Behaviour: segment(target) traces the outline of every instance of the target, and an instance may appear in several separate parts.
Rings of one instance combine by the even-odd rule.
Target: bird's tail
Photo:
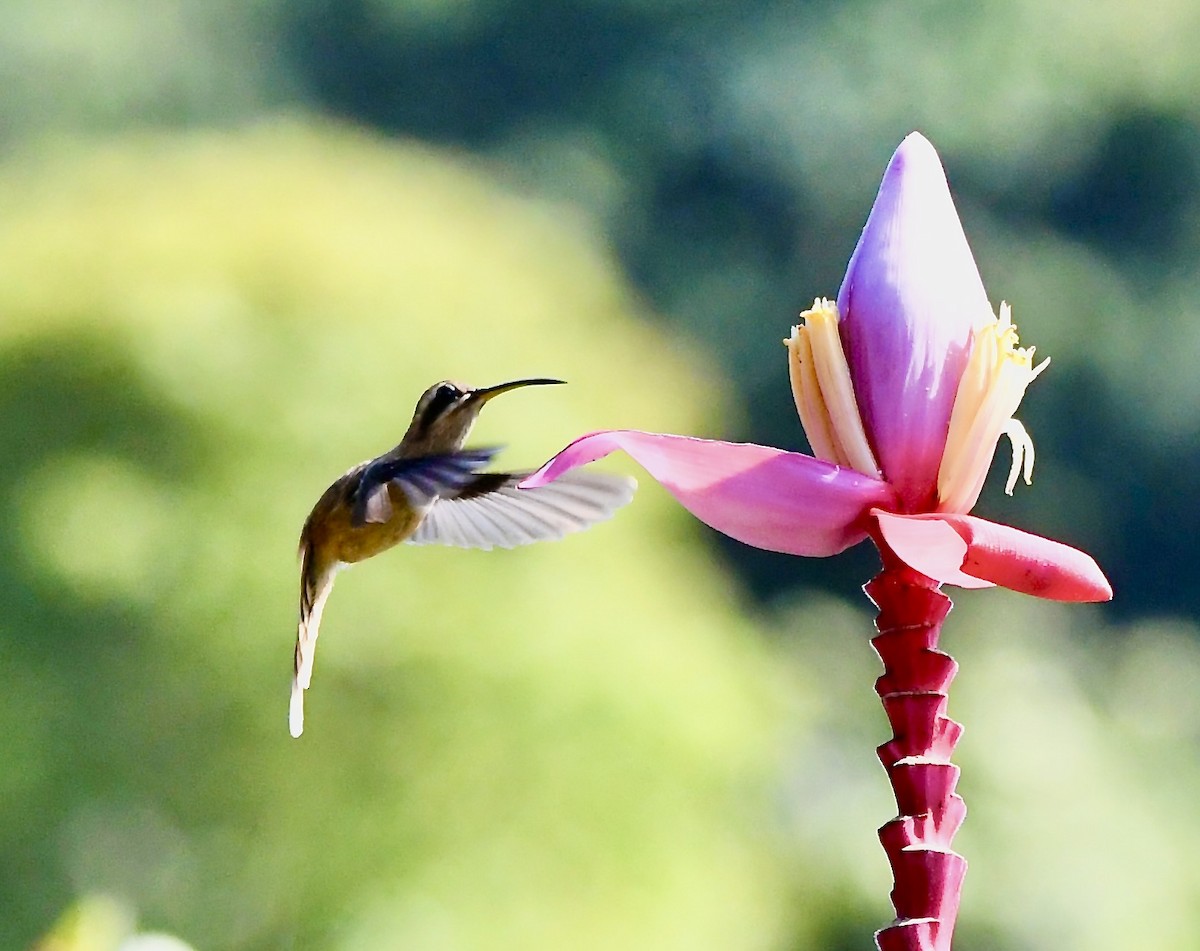
[[[304,543],[301,553],[301,576],[298,629],[294,660],[294,672],[289,709],[289,729],[292,737],[299,737],[303,731],[304,709],[304,692],[310,685],[317,638],[324,604],[332,588],[337,565],[317,565],[311,543]]]

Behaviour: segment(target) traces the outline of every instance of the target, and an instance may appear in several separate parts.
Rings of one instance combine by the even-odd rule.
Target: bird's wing
[[[620,507],[631,500],[636,484],[633,478],[613,474],[576,470],[565,474],[552,483],[531,489],[518,489],[516,485],[531,473],[480,473],[457,494],[438,497],[408,542],[415,544],[440,544],[476,549],[509,548],[538,541],[557,539],[608,518]]]
[[[359,480],[353,496],[352,523],[358,527],[366,523],[386,523],[392,518],[393,510],[387,487],[390,482],[400,488],[414,508],[424,508],[440,497],[459,493],[477,477],[478,471],[500,451],[497,447],[463,450],[448,453],[408,458],[383,457],[366,465]]]

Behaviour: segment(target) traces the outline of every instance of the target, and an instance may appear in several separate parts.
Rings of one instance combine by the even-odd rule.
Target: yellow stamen
[[[857,405],[846,359],[839,334],[836,303],[822,297],[814,301],[813,308],[800,314],[803,324],[793,327],[791,337],[784,341],[789,351],[789,374],[798,413],[815,455],[819,458],[879,478],[880,472],[868,442]]]
[[[1049,358],[1033,367],[1034,347],[1021,348],[1008,304],[1002,302],[999,317],[974,330],[970,355],[957,392],[951,416],[946,445],[938,475],[939,511],[965,513],[971,509],[977,500],[1001,435],[1008,435],[1012,446],[1012,462],[1005,491],[1010,495],[1019,475],[1028,485],[1031,481],[1034,458],[1033,443],[1023,425],[1013,417],[1028,386],[1049,363]]]
[[[1009,474],[1005,486],[1005,493],[1011,496],[1018,478],[1022,476],[1026,486],[1031,485],[1035,454],[1033,442],[1024,426],[1019,420],[1011,418],[1005,428],[1003,433],[1008,436],[1012,449],[1012,457]]]
[[[795,403],[802,425],[814,453],[818,458],[841,465],[847,463],[840,453],[825,404],[821,399],[818,379],[813,359],[810,338],[803,327],[793,326],[791,337],[784,341],[789,351],[789,375]]]

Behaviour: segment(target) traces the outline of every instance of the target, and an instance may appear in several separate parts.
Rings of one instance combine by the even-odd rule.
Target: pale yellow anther
[[[1032,440],[1024,426],[1019,420],[1011,418],[1005,428],[1003,433],[1009,438],[1012,449],[1012,456],[1009,473],[1005,486],[1005,493],[1011,496],[1020,476],[1026,485],[1031,485],[1035,456],[1034,446]]]
[[[866,437],[840,337],[836,304],[822,297],[814,301],[813,308],[801,314],[801,324],[793,327],[791,336],[785,342],[789,352],[789,374],[798,413],[815,455],[819,458],[879,478],[880,472]]]
[[[847,462],[840,454],[832,429],[832,424],[821,396],[809,335],[799,326],[793,326],[791,337],[784,341],[789,353],[789,375],[796,408],[812,449],[817,458],[843,465]]]
[[[1022,476],[1027,484],[1031,482],[1034,459],[1033,443],[1024,427],[1014,416],[1027,387],[1048,364],[1049,358],[1033,367],[1034,348],[1021,348],[1008,304],[1002,302],[999,315],[974,331],[967,365],[961,379],[952,411],[946,445],[938,475],[939,511],[967,513],[977,501],[1001,435],[1008,435],[1012,446],[1012,461],[1005,491],[1010,495],[1018,477]]]

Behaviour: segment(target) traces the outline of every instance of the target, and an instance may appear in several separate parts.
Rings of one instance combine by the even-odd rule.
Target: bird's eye
[[[419,405],[418,410],[422,428],[427,428],[461,398],[462,392],[458,387],[450,383],[442,383],[428,393],[424,403],[423,410]]]

